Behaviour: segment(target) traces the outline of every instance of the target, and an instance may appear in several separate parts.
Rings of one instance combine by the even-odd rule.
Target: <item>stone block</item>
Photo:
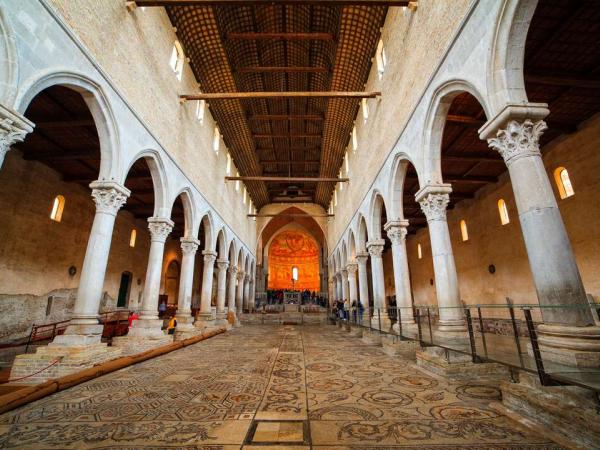
[[[452,380],[461,381],[472,381],[476,380],[481,381],[487,380],[492,381],[508,380],[510,375],[508,368],[500,364],[494,363],[472,363],[471,356],[438,347],[429,347],[422,350],[417,350],[416,355],[417,365],[425,370]]]
[[[164,334],[159,337],[154,337],[131,335],[118,337],[114,337],[112,343],[113,347],[121,349],[124,356],[142,353],[148,350],[170,344],[174,341],[174,336]]]
[[[363,333],[362,334],[362,338],[361,338],[364,343],[374,345],[381,346],[382,344],[382,335],[379,331],[372,329],[364,329]]]
[[[400,356],[404,359],[415,360],[416,356],[416,351],[420,349],[420,344],[416,341],[400,341],[397,336],[387,335],[382,338],[382,345],[383,351],[387,354],[391,356]]]

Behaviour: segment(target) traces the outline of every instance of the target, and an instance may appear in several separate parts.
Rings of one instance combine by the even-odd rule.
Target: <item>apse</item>
[[[269,280],[268,289],[277,290],[301,290],[320,291],[319,266],[319,249],[314,239],[309,235],[301,230],[287,230],[281,232],[274,237],[270,244],[268,252],[269,270]],[[298,269],[295,275],[294,268]]]

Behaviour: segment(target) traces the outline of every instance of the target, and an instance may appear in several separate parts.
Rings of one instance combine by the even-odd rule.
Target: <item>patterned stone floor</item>
[[[231,332],[88,382],[0,416],[0,448],[123,449],[193,448],[208,449],[310,448],[337,449],[349,448],[390,449],[396,448],[435,449],[465,448],[490,449],[554,449],[558,447],[546,438],[524,431],[489,407],[488,402],[499,399],[499,390],[484,385],[451,383],[422,374],[408,361],[385,355],[380,348],[367,345],[332,326],[275,326],[247,325]]]

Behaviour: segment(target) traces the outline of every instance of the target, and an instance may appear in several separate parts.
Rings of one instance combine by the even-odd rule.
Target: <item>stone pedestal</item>
[[[376,310],[375,313],[371,318],[371,327],[374,329],[379,330],[380,324],[382,331],[386,332],[392,329],[392,324],[391,320],[386,311],[382,310],[379,318]]]
[[[86,345],[76,345],[70,346],[53,343],[43,347],[38,347],[35,354],[24,354],[16,356],[11,370],[10,379],[18,379],[36,373],[35,375],[16,381],[12,384],[25,385],[38,384],[53,379],[81,371],[102,362],[114,359],[122,356],[122,348],[108,347],[106,343],[97,342]]]
[[[537,327],[538,335],[538,341],[543,360],[545,360],[576,367],[585,368],[600,367],[600,326],[579,327],[558,325],[541,324]],[[528,350],[531,356],[532,352],[528,345]]]
[[[593,392],[578,387],[554,386],[543,387],[536,375],[525,373],[519,373],[519,384],[504,381],[500,383],[502,394],[502,405],[511,413],[515,413],[520,417],[510,417],[529,426],[533,423],[551,430],[553,434],[551,438],[567,448],[600,448],[600,421],[597,413],[598,401],[594,396]]]
[[[420,346],[418,342],[414,341],[401,341],[397,336],[387,335],[382,338],[382,343],[383,351],[387,354],[391,356],[400,356],[404,359],[411,360],[415,360],[417,350],[419,350]]]
[[[215,320],[214,320],[212,312],[208,312],[206,313],[199,313],[194,324],[195,327],[201,329],[215,326]]]
[[[507,380],[511,377],[508,368],[500,364],[492,363],[473,363],[470,356],[448,350],[438,347],[429,347],[423,350],[417,350],[416,355],[417,365],[427,371],[447,378],[456,381],[475,382],[488,382],[497,383],[501,380]]]
[[[418,325],[414,322],[409,323],[402,323],[402,336],[407,337],[413,339],[418,339]],[[397,322],[392,325],[392,331],[398,336],[400,328]]]
[[[370,344],[380,346],[382,345],[382,335],[378,331],[369,329],[364,329],[362,335],[362,341],[367,344]]]

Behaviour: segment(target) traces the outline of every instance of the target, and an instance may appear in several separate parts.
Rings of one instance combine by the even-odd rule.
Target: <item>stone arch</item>
[[[120,161],[118,155],[121,154],[119,134],[114,115],[104,91],[101,86],[84,75],[66,70],[61,71],[54,70],[41,73],[24,82],[14,102],[15,108],[19,113],[23,114],[33,99],[46,88],[59,85],[69,88],[79,93],[88,107],[93,117],[100,144],[100,152],[101,158],[98,179],[105,180],[118,181],[118,177]]]
[[[347,262],[354,262],[356,261],[356,257],[357,249],[356,242],[353,230],[351,228],[348,233],[347,239],[348,243],[348,255],[349,261]]]
[[[368,229],[365,217],[361,213],[358,218],[357,232],[358,250],[360,252],[366,252],[366,243],[368,242],[369,236]]]
[[[491,117],[490,109],[484,97],[470,82],[462,80],[450,80],[438,87],[435,91],[430,102],[423,130],[423,144],[425,165],[422,179],[419,184],[442,183],[441,162],[441,147],[444,129],[449,109],[455,97],[465,92],[471,94],[479,103],[483,108],[485,114],[488,119]]]
[[[370,226],[370,231],[369,235],[370,239],[382,239],[383,237],[381,233],[381,230],[384,224],[381,223],[381,215],[384,207],[387,210],[383,196],[379,191],[374,191],[372,196],[369,210]]]
[[[242,271],[244,270],[245,258],[245,253],[243,248],[241,246],[238,253],[237,263],[238,267],[238,271]]]
[[[215,251],[216,243],[214,239],[214,222],[210,211],[202,215],[201,224],[204,230],[204,243],[201,243],[203,251]]]
[[[525,46],[528,32],[531,21],[538,3],[538,0],[504,0],[496,22],[495,30],[488,60],[488,66],[486,73],[491,74],[487,81],[487,90],[490,96],[490,101],[493,112],[498,112],[508,103],[528,103],[524,80],[524,68]]]
[[[229,244],[228,249],[228,259],[230,263],[230,267],[233,267],[237,262],[236,255],[237,257],[236,247],[236,243],[235,239],[232,239]]]
[[[219,230],[219,231],[217,235],[216,250],[218,254],[218,258],[222,260],[224,260],[228,259],[228,255],[226,241],[226,235],[224,227]]]
[[[417,172],[417,175],[420,187],[422,186],[421,177],[417,168],[412,159],[406,153],[400,153],[395,156],[392,171],[393,175],[390,180],[390,185],[389,190],[390,194],[389,211],[388,210],[389,220],[404,220],[404,188],[407,172],[409,165],[413,166]]]
[[[11,25],[9,19],[0,7],[0,80],[4,80],[0,84],[0,103],[7,105],[13,105],[16,97],[18,77],[18,56],[15,35]]]
[[[175,202],[179,197],[183,203],[184,217],[184,221],[185,225],[184,236],[187,237],[193,236],[197,234],[196,225],[195,212],[194,208],[194,204],[191,190],[188,188],[184,188],[176,195],[170,203],[170,213],[171,213]],[[169,217],[172,215],[169,213]]]
[[[345,241],[343,241],[342,244],[342,268],[345,268],[349,261],[348,258],[347,246]]]
[[[153,184],[155,204],[154,205],[154,216],[168,218],[170,215],[172,204],[168,206],[166,204],[167,195],[168,191],[166,183],[167,179],[163,163],[159,153],[154,150],[142,150],[127,164],[127,169],[119,182],[124,185],[126,181],[129,172],[135,163],[141,159],[145,160],[149,168]],[[186,229],[187,231],[187,222]]]

